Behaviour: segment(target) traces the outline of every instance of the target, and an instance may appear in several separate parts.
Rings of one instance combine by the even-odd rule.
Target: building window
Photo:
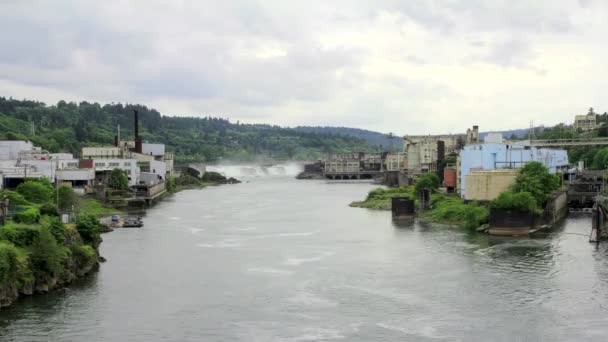
[[[67,167],[78,167],[78,163],[75,163],[71,162],[73,163],[67,163]]]
[[[131,175],[131,170],[126,170],[127,174],[130,175]]]
[[[117,162],[110,162],[109,165],[111,167],[117,167],[121,165]]]
[[[130,167],[131,166],[131,162],[124,162],[124,166],[126,167]]]
[[[95,162],[95,167],[105,167],[105,163],[103,162],[97,162],[96,164]]]

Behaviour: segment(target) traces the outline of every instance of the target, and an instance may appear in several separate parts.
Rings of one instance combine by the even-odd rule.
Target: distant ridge
[[[369,144],[375,146],[382,147],[382,150],[388,150],[392,146],[393,151],[401,150],[403,147],[403,140],[401,135],[394,135],[391,140],[389,133],[383,133],[367,130],[355,128],[343,127],[315,126],[299,126],[294,128],[296,131],[308,133],[326,134],[330,134],[355,137],[363,139]]]

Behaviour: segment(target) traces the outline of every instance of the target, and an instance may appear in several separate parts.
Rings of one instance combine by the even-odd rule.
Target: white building
[[[129,181],[130,186],[138,184],[140,172],[140,169],[137,164],[137,160],[133,159],[107,158],[101,158],[99,159],[93,159],[93,165],[96,175],[98,181],[103,180],[103,177],[97,177],[106,172],[111,171],[117,168],[126,171]]]
[[[0,141],[0,160],[16,160],[19,158],[19,154],[24,151],[31,151],[34,147],[32,143],[28,141]]]

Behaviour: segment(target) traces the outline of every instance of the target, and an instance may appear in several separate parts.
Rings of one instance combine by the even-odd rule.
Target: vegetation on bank
[[[50,288],[66,284],[89,272],[97,265],[99,257],[97,250],[101,240],[100,234],[101,226],[96,216],[105,211],[98,202],[92,199],[80,199],[69,186],[54,187],[48,180],[44,179],[31,179],[19,185],[15,191],[6,190],[0,191],[0,198],[8,197],[10,201],[10,208],[13,213],[13,219],[0,226],[0,306],[8,305],[21,294],[30,294],[37,291],[46,291]],[[75,210],[79,213],[72,224],[63,224],[59,216],[61,210]]]
[[[27,224],[12,222],[0,227],[0,306],[10,305],[20,294],[31,294],[38,291],[47,291],[51,288],[67,284],[91,271],[98,263],[99,256],[97,250],[101,239],[99,235],[100,225],[96,217],[91,215],[82,215],[78,217],[75,224],[64,225],[57,216],[45,216],[40,217],[39,222]]]
[[[437,193],[431,196],[431,209],[422,214],[423,219],[437,223],[456,225],[472,230],[488,222],[489,216],[489,211],[488,206],[477,202],[466,203],[459,197],[453,194],[449,195]]]
[[[494,200],[488,203],[472,202],[467,203],[455,194],[445,194],[438,192],[440,182],[436,174],[430,173],[419,177],[414,187],[384,188],[375,189],[369,192],[364,202],[352,202],[351,206],[365,208],[383,210],[390,210],[392,197],[408,197],[417,201],[422,189],[428,188],[432,193],[431,198],[430,209],[423,212],[419,217],[430,222],[458,225],[468,229],[475,229],[488,222],[491,208],[499,209],[514,210],[533,213],[537,215],[542,214],[542,210],[554,192],[560,188],[560,180],[558,176],[551,174],[543,164],[538,162],[529,162],[520,169],[515,181],[510,190],[501,194]]]
[[[231,181],[235,182],[236,180],[232,179],[228,179],[223,175],[217,172],[207,171],[209,172],[205,172],[202,178],[198,178],[187,174],[183,174],[178,177],[170,177],[167,181],[167,190],[169,193],[173,193],[188,189],[193,189],[205,187],[214,185],[223,184]]]
[[[316,160],[328,153],[356,151],[379,151],[380,147],[369,144],[361,138],[328,132],[313,132],[268,125],[233,123],[226,119],[211,117],[177,117],[163,116],[157,111],[142,105],[128,104],[104,104],[84,102],[77,103],[60,101],[55,105],[47,105],[42,102],[0,98],[0,140],[28,140],[41,147],[52,152],[69,152],[77,154],[83,146],[113,145],[117,125],[120,125],[124,137],[133,136],[133,110],[138,110],[141,123],[140,134],[145,141],[164,143],[175,153],[177,163],[198,162],[213,162],[221,159],[226,160],[253,161],[259,158],[266,158],[300,160]],[[32,122],[36,126],[35,135],[30,134]]]
[[[414,188],[410,186],[411,187],[383,188],[378,188],[373,190],[369,192],[365,200],[358,202],[352,202],[349,206],[354,207],[365,208],[377,210],[391,210],[391,199],[395,197],[408,197],[415,200],[414,192]]]

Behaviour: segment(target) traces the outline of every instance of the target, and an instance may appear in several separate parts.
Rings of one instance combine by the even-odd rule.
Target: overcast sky
[[[482,131],[528,127],[530,123],[550,125],[573,121],[573,115],[583,113],[591,106],[601,113],[608,110],[606,83],[608,76],[608,6],[604,0],[552,0],[372,1],[346,0],[270,1],[218,1],[138,0],[68,1],[0,0],[0,96],[35,99],[54,104],[57,100],[142,103],[160,110],[165,115],[220,116],[243,122],[269,123],[287,126],[304,125],[347,126],[401,134],[462,132],[477,123]]]

